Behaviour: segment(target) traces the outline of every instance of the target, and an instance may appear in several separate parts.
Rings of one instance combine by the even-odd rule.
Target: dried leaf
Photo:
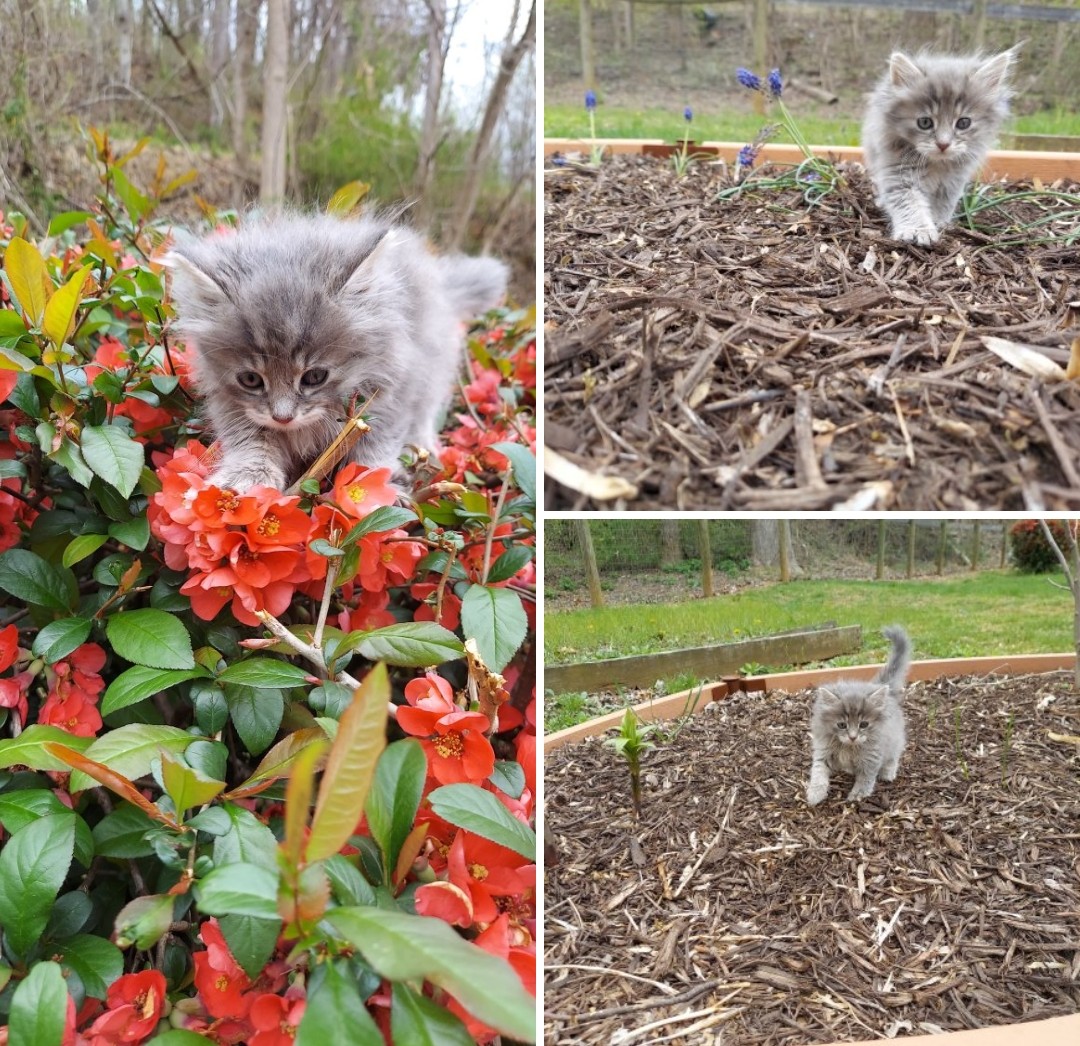
[[[486,716],[490,724],[490,729],[493,733],[498,730],[498,711],[500,706],[509,700],[509,694],[505,687],[505,678],[488,668],[481,656],[474,638],[468,638],[464,645],[469,672],[468,687],[470,699],[478,702],[480,712]]]
[[[1072,340],[1070,352],[1070,360],[1065,372],[1065,378],[1070,381],[1080,379],[1080,336]]]
[[[549,448],[545,447],[543,457],[545,473],[557,482],[577,492],[601,501],[615,500],[621,498],[631,499],[637,496],[638,488],[620,477],[608,477],[589,472]]]
[[[1001,359],[1032,377],[1054,381],[1066,380],[1066,372],[1056,363],[1047,357],[1042,349],[1036,346],[1023,344],[992,336],[985,336],[980,339],[987,348]]]

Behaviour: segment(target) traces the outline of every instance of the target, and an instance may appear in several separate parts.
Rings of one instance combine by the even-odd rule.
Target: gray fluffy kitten
[[[1016,56],[1016,48],[989,58],[948,56],[891,54],[888,70],[870,96],[862,130],[865,166],[873,182],[876,202],[889,218],[893,238],[925,245],[936,242],[951,219],[965,187],[981,168],[1008,113],[1008,77]]]
[[[892,643],[888,662],[872,682],[842,680],[818,689],[811,716],[812,762],[807,798],[809,805],[818,805],[827,795],[831,772],[841,772],[853,775],[855,779],[847,798],[853,801],[872,795],[877,779],[894,781],[906,741],[902,697],[911,655],[911,643],[905,631],[898,625],[882,630]]]
[[[381,214],[350,221],[324,216],[285,216],[247,222],[237,232],[179,241],[165,261],[172,270],[178,329],[195,347],[197,385],[205,400],[205,413],[223,453],[210,481],[242,492],[257,484],[285,489],[336,437],[353,401],[378,394],[367,416],[372,429],[358,443],[352,458],[368,466],[396,468],[405,443],[435,447],[438,421],[448,402],[462,354],[462,322],[497,304],[506,290],[507,268],[494,258],[434,255],[423,237]]]

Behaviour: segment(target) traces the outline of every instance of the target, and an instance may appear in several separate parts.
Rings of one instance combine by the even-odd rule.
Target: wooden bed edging
[[[1016,1024],[913,1037],[899,1036],[894,1041],[910,1046],[934,1044],[938,1046],[1016,1046],[1023,1041],[1038,1046],[1075,1046],[1080,1040],[1080,1013],[1072,1015]],[[844,1044],[832,1044],[832,1046],[881,1046],[883,1039],[876,1039]]]
[[[982,180],[1011,179],[1038,179],[1049,183],[1061,178],[1080,181],[1080,153],[999,149],[992,151],[982,172]],[[581,152],[587,155],[594,144],[610,153],[643,154],[645,146],[661,146],[672,143],[653,139],[609,139],[549,138],[544,141],[544,157],[556,152]],[[766,162],[797,164],[803,160],[803,154],[796,145],[785,143],[765,143],[758,156],[757,165]],[[840,161],[862,161],[861,147],[811,145],[815,155]],[[745,143],[713,142],[700,142],[702,148],[715,149],[719,158],[733,164]]]
[[[881,665],[864,665],[844,668],[831,668],[728,679],[635,705],[634,710],[644,722],[675,718],[687,711],[698,713],[711,703],[739,691],[796,691],[841,678],[870,679]],[[1072,669],[1075,661],[1074,653],[1056,653],[919,661],[911,663],[909,680],[932,680],[943,676],[984,675],[994,674],[1019,675]],[[619,710],[544,736],[544,752],[551,752],[564,744],[578,741],[618,727],[625,711]],[[1074,1039],[1071,1046],[1076,1046],[1080,1039]]]

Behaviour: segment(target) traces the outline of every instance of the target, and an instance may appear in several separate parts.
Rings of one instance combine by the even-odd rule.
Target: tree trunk
[[[484,166],[498,122],[504,110],[508,93],[515,73],[521,62],[535,45],[536,25],[536,2],[532,0],[528,20],[520,38],[513,43],[513,27],[516,22],[517,8],[516,4],[502,52],[498,73],[489,93],[481,123],[473,142],[466,168],[466,179],[460,195],[461,200],[448,241],[450,247],[460,249],[464,243],[470,221],[475,211],[479,197]]]
[[[134,13],[132,0],[117,0],[115,12],[118,55],[117,70],[117,79],[126,87],[132,87],[132,66],[134,25]]]
[[[914,519],[908,520],[907,551],[906,578],[910,579],[914,577],[915,552],[916,538],[916,523]]]
[[[582,558],[590,593],[590,599],[592,607],[602,607],[604,602],[592,539],[588,520],[578,519],[573,521],[578,545],[581,551]]]
[[[699,550],[702,566],[702,575],[703,593],[706,598],[710,598],[714,595],[713,586],[712,555],[708,520],[702,519],[698,521],[699,533]]]
[[[586,91],[596,89],[595,56],[592,29],[592,13],[590,0],[579,0],[579,26],[583,84]]]
[[[944,569],[947,544],[947,522],[942,520],[939,524],[939,537],[937,559],[937,574],[940,576],[944,574]]]
[[[972,545],[971,566],[970,568],[973,573],[979,569],[979,565],[981,553],[981,521],[976,520],[973,525]]]
[[[877,553],[875,573],[875,579],[880,580],[884,579],[884,574],[886,543],[886,522],[879,519],[877,531]]]
[[[434,175],[435,156],[440,144],[440,117],[445,66],[449,41],[446,0],[426,0],[427,16],[424,105],[416,169],[413,181],[413,192],[418,201],[419,224],[428,225],[432,216],[434,202],[431,198],[430,190]]]
[[[678,519],[661,519],[661,567],[673,567],[683,560],[679,529],[680,524]]]
[[[782,534],[786,545],[786,554],[789,573],[796,576],[802,572],[798,564],[791,541],[790,527],[785,526],[782,530],[779,519],[754,519],[750,522],[752,557],[755,565],[770,568],[778,566],[780,562],[780,546]]]
[[[236,45],[233,57],[232,75],[233,93],[232,136],[233,149],[238,165],[242,171],[247,169],[249,157],[247,122],[248,77],[254,60],[257,30],[263,0],[257,0],[249,6],[243,3],[238,4],[236,15]]]
[[[280,204],[285,197],[287,161],[286,151],[288,50],[288,8],[286,0],[267,0],[267,32],[263,79],[264,85],[263,114],[261,144],[260,201],[269,204]]]
[[[790,554],[790,526],[787,519],[781,519],[779,523],[779,540],[778,544],[780,573],[780,580],[785,583],[790,581],[791,577]]]
[[[232,20],[232,0],[215,0],[211,29],[211,64],[209,72],[210,92],[210,127],[221,128],[224,122],[228,104],[227,96],[228,92],[224,82],[225,71],[229,64],[230,54],[230,32]]]

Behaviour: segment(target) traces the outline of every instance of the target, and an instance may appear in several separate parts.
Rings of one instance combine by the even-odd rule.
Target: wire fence
[[[1013,520],[688,520],[560,519],[545,522],[545,584],[558,590],[587,580],[590,554],[598,575],[607,577],[656,573],[702,574],[707,546],[712,570],[734,578],[781,578],[784,569],[789,577],[826,579],[887,578],[954,574],[976,570],[998,570],[1009,565],[1007,534]],[[787,555],[781,556],[780,544],[787,529]]]

